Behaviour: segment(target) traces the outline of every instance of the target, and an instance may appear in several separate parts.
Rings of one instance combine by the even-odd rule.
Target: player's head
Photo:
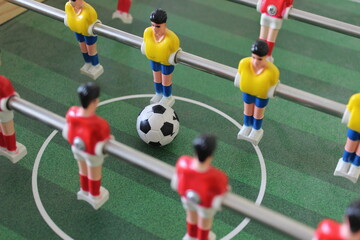
[[[81,104],[83,108],[87,108],[90,104],[93,101],[99,98],[100,92],[100,87],[95,84],[96,83],[90,82],[88,82],[78,87],[77,92],[79,96]]]
[[[208,134],[202,134],[193,140],[193,146],[197,157],[200,162],[204,162],[210,155],[211,157],[216,147],[216,140],[215,136]]]
[[[167,15],[166,11],[163,10],[159,8],[157,9],[155,9],[150,15],[150,21],[157,24],[161,24],[166,23],[167,19]]]
[[[345,218],[347,221],[348,222],[351,234],[355,234],[355,233],[359,232],[360,228],[360,200],[354,202],[346,209],[345,214]]]
[[[267,55],[269,51],[269,49],[268,45],[265,41],[261,40],[257,40],[251,47],[251,52],[256,55],[260,57],[263,57]]]

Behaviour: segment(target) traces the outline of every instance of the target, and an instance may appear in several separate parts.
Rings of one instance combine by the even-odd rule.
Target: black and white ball
[[[136,128],[139,135],[142,140],[148,144],[158,146],[163,146],[169,144],[177,135],[179,131],[179,120],[177,115],[171,107],[158,104],[151,104],[144,108],[137,118]]]

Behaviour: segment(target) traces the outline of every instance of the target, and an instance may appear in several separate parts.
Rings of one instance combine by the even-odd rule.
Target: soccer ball
[[[179,120],[177,115],[171,107],[158,104],[153,104],[146,106],[138,116],[136,126],[138,134],[142,140],[148,144],[158,146],[163,146],[169,144],[177,136],[179,129]]]

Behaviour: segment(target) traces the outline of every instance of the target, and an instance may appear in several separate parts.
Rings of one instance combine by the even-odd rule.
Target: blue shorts
[[[243,92],[242,95],[243,93],[243,101],[248,104],[256,103],[255,104],[255,106],[259,108],[263,108],[266,107],[269,101],[269,99],[265,99],[259,98],[249,94]]]
[[[353,141],[359,141],[360,139],[360,133],[349,128],[347,132],[347,137]]]
[[[97,40],[97,36],[85,36],[81,34],[77,33],[75,33],[77,41],[80,42],[84,42],[85,40],[86,45],[90,45],[89,46],[94,44],[94,42],[95,44]]]
[[[172,65],[164,65],[160,63],[150,60],[150,65],[153,71],[157,72],[161,70],[161,71],[163,75],[167,75],[171,74],[174,70],[174,66]]]

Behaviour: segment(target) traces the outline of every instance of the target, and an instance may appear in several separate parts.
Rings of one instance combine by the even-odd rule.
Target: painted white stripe
[[[42,155],[48,144],[58,131],[56,130],[51,133],[42,146],[35,160],[33,169],[32,184],[34,198],[39,211],[41,215],[45,221],[57,235],[66,240],[72,239],[59,228],[52,220],[47,213],[42,204],[38,191],[37,181],[37,177],[38,169]],[[264,159],[261,151],[258,146],[253,145],[254,148],[258,156],[260,165],[261,173],[261,182],[259,192],[255,203],[260,205],[263,199],[265,193],[266,187],[266,168]],[[186,98],[180,97],[175,97],[175,99],[194,104],[208,109],[218,114],[226,119],[236,126],[237,128],[241,129],[241,124],[223,112],[211,106],[198,101]],[[101,102],[98,106],[101,106],[118,101],[131,99],[144,98],[150,98],[154,95],[150,94],[140,94],[136,95],[132,95],[109,99]],[[245,218],[238,226],[224,237],[223,236],[222,240],[228,240],[232,238],[238,234],[241,230],[245,228],[251,219]]]

